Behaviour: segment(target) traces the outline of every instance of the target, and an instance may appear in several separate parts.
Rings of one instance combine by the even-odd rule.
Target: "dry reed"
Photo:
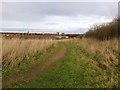
[[[118,64],[118,52],[119,54],[118,47],[118,39],[115,38],[110,40],[101,41],[93,39],[87,38],[89,39],[85,38],[82,39],[77,40],[75,41],[79,42],[78,45],[82,48],[86,50],[87,52],[92,54],[93,52],[94,54],[97,53],[96,55],[98,55],[99,54],[104,57],[103,59],[105,60],[103,60],[98,61],[105,64],[103,65],[106,65],[108,67],[113,66],[117,66]],[[98,57],[101,58],[102,59],[102,57]]]
[[[3,38],[2,41],[2,50],[3,64],[9,63],[11,64],[15,64],[16,62],[16,60],[21,60],[28,55],[33,55],[37,53],[37,52],[41,52],[44,48],[45,49],[55,43],[55,40],[49,39],[25,39],[15,38],[9,39]]]

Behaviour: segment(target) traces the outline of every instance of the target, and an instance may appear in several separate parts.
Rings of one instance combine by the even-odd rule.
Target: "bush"
[[[119,23],[120,25],[120,23],[117,22],[120,20],[118,19],[114,19],[112,22],[108,23],[104,23],[99,25],[95,25],[91,28],[90,29],[89,31],[85,33],[85,36],[88,37],[95,38],[101,40],[106,40],[111,39],[117,37],[118,39],[118,25]]]

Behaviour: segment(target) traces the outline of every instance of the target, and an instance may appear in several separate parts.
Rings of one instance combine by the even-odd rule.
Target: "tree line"
[[[102,40],[106,40],[111,39],[116,37],[117,39],[118,37],[118,33],[119,33],[120,33],[118,28],[119,28],[120,24],[119,21],[120,19],[116,18],[111,22],[109,23],[104,23],[99,25],[95,25],[91,28],[90,29],[89,31],[85,33],[85,37],[88,37],[97,39]]]

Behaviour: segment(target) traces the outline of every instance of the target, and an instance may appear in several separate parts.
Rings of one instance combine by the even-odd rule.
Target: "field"
[[[1,89],[27,89],[56,88],[60,88],[64,89],[71,88],[82,89],[91,88],[95,89],[100,88],[120,89],[120,52],[119,48],[120,34],[120,13],[119,15],[120,7],[120,3],[115,0],[113,4],[111,1],[100,2],[96,0],[87,2],[87,1],[83,2],[81,1],[77,2],[73,2],[72,0],[68,1],[68,0],[64,2],[60,0],[57,2],[52,2],[47,0],[44,2],[32,2],[29,0],[26,2],[21,1],[21,0],[9,2],[3,0],[1,4],[0,2],[1,7],[0,12],[2,16],[0,20],[1,20],[0,27],[1,28],[0,33],[0,66],[0,85]]]
[[[85,38],[63,39],[59,40],[47,39],[26,39],[14,38],[10,39],[6,38],[3,38],[2,41],[3,52],[2,56],[3,72],[3,87],[5,88],[9,87],[14,88],[114,88],[119,87],[118,80],[119,71],[118,56],[119,53],[118,48],[118,42],[117,38],[114,38],[109,40],[99,41],[95,39]]]

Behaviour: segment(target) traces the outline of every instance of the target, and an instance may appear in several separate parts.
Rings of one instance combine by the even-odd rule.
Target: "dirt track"
[[[3,79],[3,84],[2,82],[4,88],[5,87],[11,85],[9,84],[14,84],[15,83],[24,81],[28,80],[32,80],[34,78],[44,70],[51,66],[53,63],[59,60],[61,59],[59,58],[61,58],[65,55],[66,51],[66,48],[63,46],[61,46],[60,50],[57,52],[59,53],[57,53],[52,57],[51,58],[41,65],[34,68],[24,75],[20,76],[12,77],[8,79]]]

